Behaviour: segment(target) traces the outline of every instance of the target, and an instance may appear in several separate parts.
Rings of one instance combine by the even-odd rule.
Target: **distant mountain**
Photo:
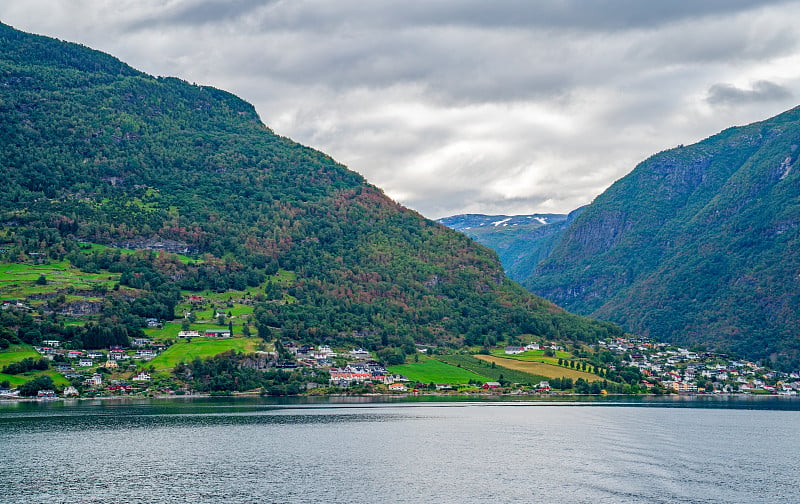
[[[496,251],[507,274],[515,281],[520,281],[528,278],[540,260],[547,256],[558,238],[570,222],[580,213],[581,208],[567,215],[563,214],[539,214],[508,216],[504,215],[464,214],[439,219],[438,222],[452,229],[460,231],[480,243]]]
[[[768,358],[787,367],[800,365],[800,116],[799,107],[770,119],[746,126],[731,128],[694,145],[678,147],[652,156],[598,197],[558,236],[556,244],[523,283],[527,288],[573,311],[614,321],[635,332],[683,344],[706,344],[754,358]]]
[[[436,220],[449,228],[459,231],[472,231],[477,228],[487,227],[490,228],[504,228],[513,227],[528,230],[537,228],[546,225],[562,222],[568,217],[562,214],[538,214],[509,216],[503,215],[461,214]]]
[[[254,288],[256,325],[261,336],[337,343],[346,341],[370,348],[393,347],[413,354],[415,342],[446,345],[491,344],[526,334],[588,342],[621,329],[570,314],[507,280],[494,252],[391,201],[377,188],[326,155],[275,134],[262,123],[251,105],[224,91],[171,78],[153,78],[108,55],[78,45],[23,33],[0,23],[0,252],[4,261],[25,262],[68,259],[88,271],[106,270],[121,273],[120,283],[130,290],[106,296],[97,325],[84,330],[96,343],[134,333],[144,317],[172,318],[175,304],[184,292]],[[149,250],[135,256],[105,249],[83,255],[79,241]],[[68,338],[82,336],[56,322],[49,327]],[[267,277],[281,269],[287,281],[264,286]],[[189,253],[196,261],[187,261],[165,251]],[[22,335],[31,341],[43,337],[44,330]]]

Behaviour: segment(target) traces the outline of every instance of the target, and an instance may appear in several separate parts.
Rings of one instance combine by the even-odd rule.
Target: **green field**
[[[493,363],[498,367],[502,367],[517,372],[536,374],[545,378],[542,379],[557,378],[570,378],[574,380],[581,378],[589,382],[598,381],[602,379],[596,375],[574,369],[558,366],[554,364],[510,358],[512,356],[502,357],[491,355],[478,355],[477,358],[490,364]]]
[[[12,345],[7,349],[0,351],[0,369],[11,363],[19,362],[27,358],[40,359],[41,355],[33,349],[32,345],[22,344]]]
[[[296,281],[296,273],[280,269],[276,274],[269,276],[259,287],[249,287],[241,291],[228,291],[220,293],[208,291],[196,292],[182,291],[182,295],[186,297],[192,294],[202,296],[202,302],[194,304],[184,300],[175,307],[175,317],[183,317],[185,312],[192,312],[198,321],[215,321],[217,312],[223,313],[227,317],[229,312],[235,323],[250,318],[254,309],[253,300],[259,299],[263,300],[266,287],[269,281],[283,288],[290,286]],[[282,301],[286,303],[294,303],[295,299],[285,293]]]
[[[206,358],[214,356],[229,350],[235,350],[239,352],[254,352],[262,340],[258,338],[242,338],[216,339],[194,338],[190,343],[180,340],[146,364],[151,365],[157,370],[169,370],[175,367],[179,362],[189,362],[197,357]]]
[[[17,388],[25,383],[38,376],[45,375],[50,376],[53,380],[54,384],[59,387],[64,387],[69,385],[70,383],[67,379],[55,371],[52,370],[42,371],[12,375],[0,373],[0,382],[8,380],[12,388]]]
[[[145,334],[152,339],[161,341],[169,339],[177,340],[178,334],[182,329],[182,324],[179,322],[165,322],[161,328],[150,328],[144,329]],[[190,324],[190,330],[195,330],[202,333],[207,329],[227,329],[227,324],[223,325],[204,323],[198,323]],[[234,332],[236,332],[236,327],[234,327]]]
[[[22,385],[31,378],[23,374],[21,375],[12,375],[8,374],[0,373],[0,382],[4,381],[8,381],[12,389],[13,388],[17,388]]]
[[[12,387],[18,387],[33,378],[40,375],[47,375],[51,377],[56,385],[61,386],[69,385],[69,382],[64,377],[53,370],[40,371],[25,373],[14,375],[0,373],[0,382],[8,380]],[[13,345],[0,353],[0,369],[13,362],[19,362],[27,358],[38,359],[42,357],[39,353],[35,351],[31,345]]]
[[[149,328],[143,329],[146,335],[156,341],[174,340],[178,340],[178,334],[182,329],[182,322],[165,322],[161,328]],[[228,324],[219,325],[215,322],[197,322],[190,325],[189,330],[193,330],[198,331],[202,334],[207,329],[228,329]],[[242,329],[242,324],[236,319],[232,319],[233,323],[233,336],[243,336]],[[251,333],[255,334],[256,330],[251,326]]]
[[[483,375],[427,357],[421,357],[419,361],[400,365],[386,367],[391,373],[404,375],[410,380],[428,384],[429,383],[466,384],[471,380],[476,380],[482,382],[491,381],[491,379]]]
[[[67,260],[43,265],[21,264],[0,262],[0,299],[4,300],[17,299],[23,299],[29,295],[52,293],[60,290],[83,291],[95,290],[99,288],[110,289],[118,282],[120,275],[106,272],[100,273],[89,273],[83,272],[71,266]],[[42,274],[47,280],[46,285],[37,285],[36,281]]]
[[[480,359],[481,358],[489,357],[481,355],[477,356],[460,354],[455,354],[451,355],[439,355],[435,357],[452,365],[459,365],[463,368],[488,377],[492,381],[506,380],[512,383],[529,384],[533,385],[549,378],[540,374],[522,371],[504,367],[499,363],[492,367],[491,362],[487,362]]]
[[[564,351],[555,351],[553,357],[549,357],[545,355],[545,350],[530,350],[519,354],[511,355],[506,355],[504,349],[492,350],[490,355],[506,358],[529,362],[541,362],[553,364],[557,364],[559,358],[566,359],[573,359],[573,355],[568,352]]]

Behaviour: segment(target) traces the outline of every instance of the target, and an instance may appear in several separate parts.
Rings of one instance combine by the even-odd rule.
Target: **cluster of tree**
[[[55,391],[57,390],[51,377],[47,375],[39,375],[28,381],[18,388],[20,395],[26,397],[32,397],[37,395],[40,390],[51,390]]]
[[[610,371],[604,375],[610,381],[621,383],[626,383],[632,385],[638,385],[644,378],[644,376],[639,368],[632,366],[628,366],[615,369],[614,371]]]
[[[557,390],[568,390],[573,388],[573,380],[570,378],[563,377],[561,378],[552,378],[548,380],[549,383],[552,389]]]
[[[61,341],[65,348],[76,349],[96,349],[107,348],[114,345],[129,346],[129,338],[145,336],[142,328],[146,325],[141,317],[134,316],[123,308],[118,307],[114,310],[127,314],[121,318],[114,315],[103,315],[96,321],[89,321],[82,325],[67,325],[62,320],[49,318],[42,320],[37,320],[25,311],[7,310],[0,311],[0,334],[4,340],[14,344],[23,343],[39,345],[42,341],[54,339]]]
[[[188,363],[180,363],[174,370],[174,375],[179,379],[189,384],[194,390],[211,393],[215,392],[246,391],[260,389],[268,395],[295,395],[304,391],[306,383],[317,380],[323,380],[327,383],[327,376],[321,376],[305,374],[302,370],[294,370],[290,371],[279,369],[260,370],[244,365],[246,358],[245,354],[230,351],[205,360],[197,358]]]
[[[32,371],[39,371],[49,369],[49,361],[45,358],[36,359],[32,358],[26,358],[21,361],[8,364],[2,369],[2,373],[14,375]]]

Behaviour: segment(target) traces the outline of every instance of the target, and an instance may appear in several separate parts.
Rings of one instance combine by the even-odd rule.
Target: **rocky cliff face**
[[[751,356],[795,361],[800,344],[796,330],[800,300],[797,293],[800,247],[800,178],[797,173],[800,138],[800,107],[763,122],[726,130],[695,145],[662,152],[643,162],[599,197],[565,230],[550,254],[523,283],[533,291],[569,309],[619,322],[633,331],[683,343],[711,343]]]

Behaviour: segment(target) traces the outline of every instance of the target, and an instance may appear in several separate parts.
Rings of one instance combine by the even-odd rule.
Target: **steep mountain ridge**
[[[252,105],[224,91],[171,78],[153,78],[109,56],[81,46],[21,32],[0,23],[0,192],[0,243],[4,260],[23,262],[68,258],[91,269],[110,268],[122,273],[121,284],[137,289],[139,300],[110,300],[98,322],[134,333],[144,316],[170,317],[181,291],[224,290],[257,286],[278,269],[292,272],[293,283],[270,286],[282,290],[256,309],[256,324],[262,337],[285,336],[313,341],[353,340],[369,348],[393,346],[412,352],[414,343],[488,344],[530,333],[544,337],[588,341],[621,331],[617,327],[574,316],[507,280],[494,252],[389,200],[380,190],[326,155],[276,135],[260,121]],[[171,250],[191,252],[198,261],[181,261],[168,254],[144,253],[134,257],[111,252],[95,252],[89,261],[77,255],[80,241],[151,249],[169,242]]]
[[[574,311],[619,322],[632,331],[685,344],[707,343],[753,357],[797,363],[800,295],[797,290],[800,242],[800,180],[798,173],[798,147],[800,143],[800,107],[770,119],[746,126],[730,128],[695,145],[681,147],[653,155],[595,199],[566,230],[555,247],[523,284],[534,292]]]

